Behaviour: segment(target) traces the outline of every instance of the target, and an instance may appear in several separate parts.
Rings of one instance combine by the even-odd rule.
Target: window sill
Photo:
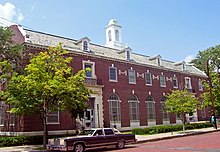
[[[57,122],[51,123],[53,122],[49,123],[46,124],[48,125],[59,125],[61,123]]]
[[[119,82],[116,80],[109,80],[109,82]]]

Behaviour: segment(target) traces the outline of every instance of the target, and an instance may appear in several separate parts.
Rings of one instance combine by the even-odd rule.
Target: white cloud
[[[24,20],[24,17],[20,11],[21,10],[16,10],[16,8],[14,4],[8,2],[4,4],[2,4],[4,5],[0,4],[0,25],[4,26],[8,26],[14,23],[14,21],[22,22],[20,21]]]
[[[188,63],[189,63],[195,58],[194,55],[189,55],[185,57],[184,61]]]

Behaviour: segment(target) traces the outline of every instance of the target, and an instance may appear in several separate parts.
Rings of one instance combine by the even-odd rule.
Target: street
[[[121,150],[110,149],[100,150],[96,150],[96,152],[109,152],[113,151],[122,152],[220,152],[220,132],[211,132],[213,133],[208,133],[199,135],[189,136],[177,138],[170,139],[152,142],[138,144],[125,146],[127,147],[126,148]]]

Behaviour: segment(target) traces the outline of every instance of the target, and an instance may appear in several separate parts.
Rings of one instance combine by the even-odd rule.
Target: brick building
[[[74,58],[71,64],[75,71],[90,67],[91,71],[86,73],[85,83],[87,87],[94,91],[90,98],[88,109],[85,112],[83,123],[84,127],[113,127],[114,125],[121,130],[127,130],[136,127],[144,127],[157,125],[161,125],[180,122],[175,115],[166,113],[162,108],[166,100],[166,94],[173,89],[186,89],[191,92],[197,97],[203,92],[202,80],[208,78],[203,72],[193,66],[184,62],[173,62],[162,59],[160,55],[152,56],[141,55],[133,52],[131,48],[126,45],[122,42],[122,35],[121,26],[113,18],[106,27],[106,42],[105,46],[97,44],[93,44],[89,38],[85,37],[79,40],[72,39],[35,31],[16,25],[11,26],[14,33],[13,40],[17,43],[23,44],[28,52],[32,52],[45,50],[50,46],[56,46],[59,42],[63,42],[63,47],[69,51],[69,55]],[[1,101],[0,126],[1,131],[10,132],[10,131],[21,132],[37,132],[42,130],[42,124],[39,118],[28,116],[19,117],[15,119],[7,113],[7,106]],[[71,118],[68,112],[56,112],[50,114],[47,120],[49,131],[61,132],[76,129],[76,123]],[[196,112],[186,117],[190,121],[198,121],[207,119],[208,112],[205,110],[196,110]],[[9,121],[9,118],[14,119],[14,121]]]

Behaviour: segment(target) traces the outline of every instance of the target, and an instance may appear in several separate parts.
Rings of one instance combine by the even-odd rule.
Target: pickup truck
[[[47,148],[48,150],[52,150],[69,151],[82,152],[89,149],[105,148],[114,146],[119,149],[120,149],[124,148],[125,144],[132,143],[136,142],[135,135],[133,134],[123,134],[116,130],[111,128],[98,128],[94,129],[87,129],[82,131],[79,135],[71,137],[49,139],[48,142]]]

